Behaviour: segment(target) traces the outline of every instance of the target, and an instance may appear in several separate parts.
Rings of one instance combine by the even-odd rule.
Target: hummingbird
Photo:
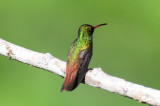
[[[100,26],[105,25],[107,23],[93,26],[88,24],[84,24],[80,26],[78,33],[78,38],[74,40],[68,52],[66,67],[66,74],[63,85],[62,84],[61,92],[65,90],[67,91],[71,91],[75,89],[83,80],[87,71],[88,71],[88,66],[90,62],[92,55],[92,50],[93,36],[92,36],[95,29]]]

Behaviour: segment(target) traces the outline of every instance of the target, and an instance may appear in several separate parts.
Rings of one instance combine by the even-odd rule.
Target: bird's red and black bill
[[[100,26],[107,25],[107,23],[103,23],[105,24],[95,25],[94,28],[95,29]]]

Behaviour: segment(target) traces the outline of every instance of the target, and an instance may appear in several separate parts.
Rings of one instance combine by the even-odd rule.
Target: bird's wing
[[[77,75],[77,85],[82,82],[83,78],[84,80],[85,75],[88,70],[88,66],[90,62],[90,60],[92,56],[92,44],[85,50],[81,51],[80,55],[79,53],[79,58],[80,62]]]

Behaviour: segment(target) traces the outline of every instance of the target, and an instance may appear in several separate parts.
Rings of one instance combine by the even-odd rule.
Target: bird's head
[[[95,29],[100,26],[104,25],[108,25],[106,23],[104,24],[102,24],[94,26],[88,24],[84,24],[80,26],[78,33],[78,37],[86,37],[87,36],[92,37],[92,35],[94,31],[94,29]]]

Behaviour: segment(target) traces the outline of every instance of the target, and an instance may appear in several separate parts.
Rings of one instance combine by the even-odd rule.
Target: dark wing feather
[[[85,75],[88,70],[88,66],[90,62],[90,60],[92,56],[92,42],[91,45],[85,50],[81,51],[81,53],[79,55],[79,66],[77,71],[78,71],[76,78],[74,83],[73,88],[72,90],[76,88],[82,81],[84,79]]]
[[[84,78],[86,73],[88,70],[88,66],[90,62],[91,56],[92,58],[92,43],[86,50],[81,52],[82,54],[79,55],[80,57],[79,56],[80,60],[80,64],[78,70],[77,79],[78,77],[78,84],[82,82],[83,78]]]

